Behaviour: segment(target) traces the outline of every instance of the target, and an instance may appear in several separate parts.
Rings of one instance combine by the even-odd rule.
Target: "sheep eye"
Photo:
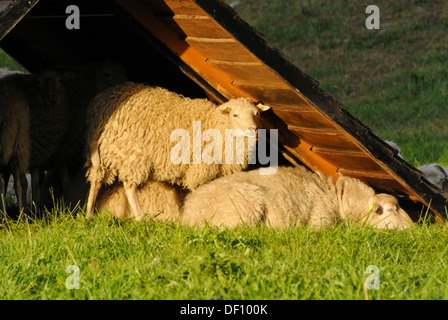
[[[238,117],[238,115],[236,114],[234,114],[233,117]]]

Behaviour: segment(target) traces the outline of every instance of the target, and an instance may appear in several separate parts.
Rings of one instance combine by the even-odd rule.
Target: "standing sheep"
[[[167,222],[180,220],[181,210],[186,191],[177,186],[171,185],[165,182],[151,180],[140,185],[136,192],[141,205],[144,211],[148,215],[144,217]],[[99,193],[97,203],[97,207],[99,212],[106,210],[110,211],[119,218],[127,218],[132,217],[129,205],[125,193],[123,185],[119,182],[110,186],[103,187]]]
[[[17,76],[8,76],[0,79],[0,92],[3,92],[0,96],[0,185],[2,210],[6,210],[5,199],[8,181],[11,173],[13,175],[14,181],[14,187],[17,197],[18,209],[22,210],[27,202],[26,196],[27,182],[25,176],[29,166],[29,150],[30,146],[29,133],[29,112],[28,101],[22,92],[18,90],[14,83],[17,79],[7,80],[11,77]],[[32,79],[28,77],[24,81],[31,81]]]
[[[186,225],[201,225],[222,226],[233,228],[240,224],[245,224],[249,226],[262,222],[269,226],[282,228],[297,225],[309,225],[319,227],[331,225],[342,220],[349,220],[358,223],[366,223],[379,228],[404,228],[408,226],[411,220],[405,211],[400,208],[396,198],[387,194],[375,194],[373,189],[356,179],[341,176],[336,183],[317,174],[310,172],[303,167],[278,167],[277,173],[272,175],[260,175],[259,169],[246,172],[241,172],[217,179],[196,189],[186,197],[183,210],[182,223]]]
[[[150,179],[179,185],[191,190],[215,178],[245,169],[248,164],[249,155],[255,147],[255,139],[251,145],[245,142],[245,147],[237,153],[245,155],[242,163],[221,164],[225,161],[207,164],[195,158],[195,142],[199,137],[199,157],[206,144],[194,129],[194,121],[198,121],[203,131],[216,128],[221,135],[215,143],[222,143],[218,151],[222,151],[225,145],[222,140],[225,136],[225,129],[239,129],[255,138],[257,127],[255,120],[259,110],[247,99],[242,98],[231,100],[219,106],[205,99],[190,99],[159,87],[153,87],[129,82],[123,85],[114,87],[98,95],[89,106],[88,127],[87,178],[91,185],[87,205],[87,216],[92,217],[98,192],[103,184],[112,184],[116,178],[123,183],[126,196],[130,205],[132,214],[137,219],[141,219],[145,216],[136,194],[138,186]],[[172,134],[177,129],[183,129],[188,135],[187,141],[183,141],[188,150],[181,149],[185,160],[178,164],[173,163],[171,151],[178,143],[172,140]],[[193,141],[191,150],[189,141]]]
[[[63,103],[65,111],[64,117],[66,125],[63,131],[62,141],[59,144],[57,150],[52,152],[52,156],[46,159],[41,167],[47,171],[46,181],[42,188],[45,193],[44,198],[50,198],[48,187],[53,186],[54,197],[58,198],[64,193],[66,188],[71,189],[70,185],[73,179],[78,179],[77,173],[81,171],[85,162],[84,154],[86,143],[86,126],[87,108],[89,104],[98,93],[112,86],[128,81],[125,69],[116,62],[108,61],[91,64],[80,68],[74,72],[66,72],[64,75],[63,87],[64,92]],[[47,178],[48,175],[52,176]]]
[[[25,176],[31,163],[32,153],[31,155],[32,144],[30,136],[32,135],[32,121],[33,115],[36,110],[45,110],[51,103],[45,91],[51,89],[55,85],[53,79],[60,75],[49,71],[44,71],[38,75],[34,75],[12,72],[2,76],[0,79],[0,90],[2,94],[0,98],[0,169],[1,173],[0,180],[0,186],[3,199],[6,193],[7,184],[11,173],[14,179],[14,186],[16,193],[19,211],[23,209],[27,203],[27,199],[26,192],[28,183]]]
[[[58,71],[52,70],[45,70],[38,75],[38,79],[44,96],[44,103],[30,105],[30,166],[32,189],[32,198],[35,206],[39,206],[41,202],[41,185],[45,163],[56,153],[67,133],[67,129],[69,124],[69,111],[66,101],[69,88],[65,82],[72,76],[69,74],[64,74]]]

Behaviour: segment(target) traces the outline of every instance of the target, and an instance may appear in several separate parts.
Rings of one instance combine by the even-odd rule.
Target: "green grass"
[[[27,70],[26,69],[8,55],[7,53],[0,49],[0,68],[11,70],[16,70],[25,72]]]
[[[357,228],[343,225],[316,232],[300,226],[284,231],[263,228],[243,228],[232,231],[208,228],[201,230],[155,222],[142,223],[103,217],[87,220],[80,214],[77,218],[60,208],[57,214],[44,219],[23,221],[10,221],[0,229],[0,299],[448,299],[448,270],[447,265],[448,227],[424,223],[400,232]],[[397,141],[405,158],[416,166],[431,162],[448,165],[448,37],[448,2],[427,0],[375,1],[381,12],[381,29],[369,31],[364,26],[368,1],[296,1],[244,0],[237,10],[244,19],[265,35],[269,42],[283,51],[304,71],[319,81],[323,89],[347,105],[349,111],[369,126],[380,138]],[[376,290],[365,288],[366,270],[369,265],[378,266],[380,274],[380,288]],[[76,265],[80,272],[80,290],[66,289],[66,279],[71,275],[65,272],[69,265]],[[0,67],[15,68],[13,62],[0,51]]]
[[[231,231],[222,229],[197,229],[155,222],[142,223],[115,219],[108,216],[87,220],[81,215],[74,219],[69,213],[27,222],[10,222],[0,232],[0,274],[0,298],[5,299],[297,299],[448,299],[448,271],[446,267],[448,243],[448,230],[446,226],[430,226],[425,224],[405,231],[380,231],[368,228],[361,229],[343,225],[319,231],[299,227],[286,230],[275,230],[260,226],[256,228],[242,228]],[[365,271],[370,264],[379,268],[379,290],[368,289],[365,284],[371,274]],[[65,282],[73,274],[65,272],[70,264],[79,267],[79,289],[68,289]]]
[[[446,116],[448,105],[448,49],[447,26],[448,2],[412,0],[400,1],[375,1],[380,10],[381,30],[367,30],[365,26],[365,8],[372,2],[366,1],[295,1],[291,0],[277,1],[256,1],[246,0],[243,5],[236,9],[244,19],[265,35],[268,40],[284,52],[304,71],[320,82],[322,88],[345,104],[349,111],[370,127],[376,135],[385,140],[393,140],[401,147],[403,156],[412,164],[417,166],[432,162],[448,165],[448,123]]]

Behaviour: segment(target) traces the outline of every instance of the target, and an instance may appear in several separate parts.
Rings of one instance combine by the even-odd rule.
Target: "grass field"
[[[83,209],[72,212],[58,208],[45,219],[8,220],[0,229],[0,299],[412,299],[448,299],[448,227],[424,223],[400,232],[342,225],[317,232],[304,227],[280,231],[262,227],[232,230],[212,229],[195,229],[155,222],[144,223],[119,220],[107,216],[84,220]],[[367,1],[296,1],[242,0],[243,5],[237,8],[240,16],[266,36],[269,41],[288,55],[300,68],[320,82],[322,88],[341,101],[381,138],[393,140],[401,147],[404,158],[416,166],[434,161],[448,166],[448,2],[435,0],[375,1],[381,12],[381,30],[366,30],[365,25]],[[368,266],[377,266],[380,289],[370,289],[368,285],[373,274]],[[14,63],[1,54],[0,67],[14,68]],[[72,289],[70,280],[79,279],[79,289]]]

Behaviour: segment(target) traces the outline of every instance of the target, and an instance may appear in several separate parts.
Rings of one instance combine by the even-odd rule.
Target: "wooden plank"
[[[358,147],[343,134],[343,133],[335,131],[333,132],[328,132],[316,130],[309,128],[288,127],[288,129],[296,135],[301,139],[306,141],[312,146],[330,148],[342,148],[350,150],[358,150]]]
[[[281,85],[285,82],[273,72],[270,68],[263,64],[259,63],[250,64],[242,65],[237,65],[225,63],[221,62],[223,61],[210,60],[207,62],[212,66],[220,70],[236,81],[245,80],[243,81],[257,82],[262,83],[263,81],[267,85]]]
[[[278,129],[278,143],[288,152],[298,159],[311,170],[318,171],[327,176],[331,176],[335,181],[340,177],[336,167],[325,159],[316,154],[311,151],[312,146],[305,141],[300,139],[286,128],[286,124],[273,113],[272,109],[263,113],[263,117],[261,119],[261,125],[267,129]]]
[[[167,8],[176,14],[183,15],[207,15],[202,9],[193,2],[191,1],[168,0],[164,0],[163,2],[158,0],[159,4],[159,8],[165,6],[165,10],[167,10]],[[147,3],[156,2],[156,1],[142,1]]]
[[[212,60],[226,61],[229,63],[242,62],[259,63],[259,60],[249,52],[238,42],[233,39],[225,38],[200,38],[187,36],[185,40],[188,44],[200,52],[205,56]]]
[[[219,38],[228,39],[233,39],[233,37],[214,20],[204,13],[204,16],[196,16],[180,15],[176,13],[172,18],[172,19],[177,26],[182,30],[185,35],[189,37],[204,38],[210,38],[215,39]],[[172,24],[173,22],[169,22]]]
[[[282,110],[280,109],[276,111],[280,118],[285,119],[285,121],[288,125],[302,127],[314,127],[318,128],[323,127],[330,127],[334,128],[333,123],[328,119],[322,116],[316,109],[312,109],[308,111],[301,112],[294,110]]]
[[[359,180],[367,184],[377,191],[377,192],[388,193],[395,195],[402,195],[406,194],[409,195],[411,191],[400,183],[393,177],[389,175],[382,172],[355,170],[351,170],[341,169],[337,172],[343,176],[351,177]]]
[[[347,176],[364,178],[368,177],[390,181],[395,181],[394,177],[390,175],[382,170],[381,171],[363,170],[342,169],[338,169],[338,173],[339,173],[344,176]]]
[[[352,150],[329,148],[325,148],[313,147],[311,151],[317,154],[326,159],[332,163],[340,169],[361,170],[376,172],[383,172],[387,174],[377,163],[364,153],[358,150]]]
[[[299,126],[287,124],[288,129],[291,131],[297,132],[310,133],[334,135],[343,135],[343,133],[339,131],[339,130],[332,126],[324,127],[315,127],[311,126],[307,127],[303,126]]]
[[[39,0],[18,0],[4,9],[4,10],[0,12],[0,42],[6,35],[35,5]]]
[[[232,86],[233,79],[226,74],[215,68],[206,62],[207,58],[179,38],[178,34],[154,17],[152,13],[148,11],[146,7],[142,5],[140,1],[134,0],[117,0],[117,2],[126,10],[145,28],[154,35],[157,39],[163,43],[175,54],[206,81],[219,92],[228,99],[239,97],[251,97],[236,87]]]
[[[271,105],[279,106],[279,110],[288,110],[281,107],[292,106],[289,111],[297,112],[303,110],[316,111],[305,99],[286,84],[275,84],[270,86],[268,83],[263,83],[255,82],[251,83],[247,81],[244,82],[240,81],[234,81],[233,85],[238,87],[252,96],[256,96],[261,101],[266,104]]]

